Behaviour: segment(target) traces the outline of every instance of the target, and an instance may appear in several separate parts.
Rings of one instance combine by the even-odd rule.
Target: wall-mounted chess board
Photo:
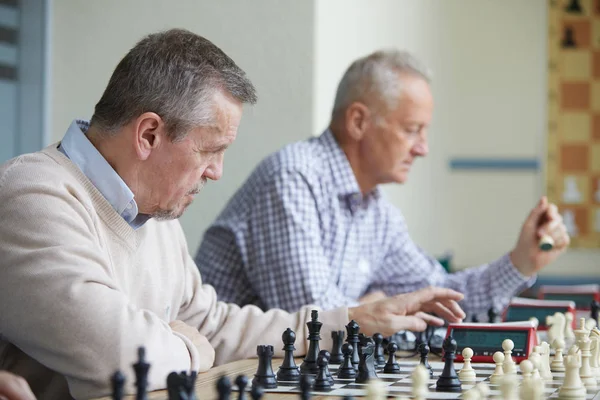
[[[600,0],[548,0],[548,132],[546,174],[547,192],[550,200],[558,205],[572,240],[572,247],[589,248],[600,248]]]

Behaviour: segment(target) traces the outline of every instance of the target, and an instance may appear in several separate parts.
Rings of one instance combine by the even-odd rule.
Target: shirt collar
[[[354,173],[346,155],[331,131],[328,128],[319,139],[325,150],[328,156],[327,157],[335,184],[338,190],[338,196],[350,199],[355,199],[354,201],[359,203],[371,197],[377,199],[381,196],[380,189],[377,187],[371,192],[364,196],[362,194]]]
[[[60,149],[73,163],[77,165],[80,169],[101,193],[118,213],[134,228],[140,227],[147,219],[138,214],[138,208],[132,191],[102,155],[89,140],[85,134],[89,128],[89,122],[84,120],[75,120],[71,124],[60,144]]]

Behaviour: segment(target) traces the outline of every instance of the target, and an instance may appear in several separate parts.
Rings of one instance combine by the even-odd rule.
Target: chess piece
[[[590,348],[591,342],[588,337],[584,337],[580,342],[581,358],[581,365],[579,373],[582,381],[587,390],[594,390],[597,388],[597,384],[595,374],[591,371],[590,360],[591,355]]]
[[[227,376],[223,375],[218,379],[217,384],[218,400],[230,400],[231,390],[232,392],[231,382],[229,378]],[[172,400],[170,396],[168,400]]]
[[[577,48],[574,36],[574,31],[572,27],[568,26],[566,28],[565,26],[564,34],[563,38],[561,42],[561,46],[564,48]]]
[[[358,367],[358,372],[354,382],[359,383],[365,383],[372,379],[377,379],[377,376],[375,368],[374,355],[375,344],[371,338],[365,338],[361,344],[360,351],[360,361]]]
[[[388,374],[400,374],[400,365],[396,362],[396,358],[395,354],[398,349],[398,347],[395,342],[390,342],[387,347],[388,357],[387,363],[384,365],[383,373]]]
[[[571,0],[570,2],[565,9],[566,12],[569,13],[573,13],[580,14],[583,12],[582,8],[580,4],[580,0]]]
[[[272,358],[274,354],[273,346],[269,345],[257,345],[257,353],[259,362],[258,364],[257,371],[252,382],[253,386],[258,384],[268,389],[275,388],[277,387],[277,382],[274,373],[272,369]]]
[[[359,325],[352,319],[347,326],[346,324],[347,338],[346,340],[348,344],[350,344],[353,351],[351,359],[356,371],[358,368],[359,360],[358,345],[359,341],[358,337],[359,329]]]
[[[479,382],[475,387],[475,388],[480,394],[482,399],[487,399],[490,394],[490,388],[487,383],[483,382]]]
[[[518,400],[518,382],[517,377],[515,373],[505,373],[501,378],[499,383],[500,391],[502,395],[502,399],[511,400]]]
[[[461,383],[455,370],[454,364],[454,360],[456,356],[457,342],[449,335],[444,341],[442,347],[444,351],[444,367],[442,372],[436,383],[436,390],[442,392],[460,392],[462,389]]]
[[[565,368],[563,362],[563,351],[565,347],[565,342],[561,339],[553,340],[552,347],[555,351],[555,355],[553,360],[551,364],[551,372],[564,372]]]
[[[566,176],[564,179],[564,187],[565,189],[562,195],[564,203],[581,203],[582,199],[582,195],[577,186],[577,182],[575,176]]]
[[[514,342],[510,339],[506,339],[502,342],[502,346],[504,353],[504,357],[503,368],[504,374],[512,374],[516,373],[516,365],[512,357],[512,352],[514,348]]]
[[[596,190],[594,195],[595,199],[595,201],[600,203],[600,179],[597,179],[597,190]],[[600,7],[600,2],[599,5]]]
[[[264,392],[264,390],[262,386],[260,385],[253,385],[250,392],[251,398],[254,400],[258,400],[262,399]]]
[[[112,390],[112,400],[122,400],[124,392],[125,377],[121,371],[117,371],[111,376]]]
[[[504,374],[503,365],[505,356],[502,352],[498,351],[493,354],[493,360],[496,366],[494,371],[490,378],[490,383],[495,385],[499,385]]]
[[[309,375],[302,375],[300,379],[300,386],[301,394],[300,396],[301,400],[310,400],[312,396],[311,389],[312,391],[312,380]]]
[[[136,400],[147,400],[148,375],[150,364],[146,362],[145,351],[145,347],[138,347],[138,360],[133,366],[135,371],[136,379],[135,386],[136,384]]]
[[[587,318],[589,319],[586,319],[585,326],[586,330],[589,332],[594,328],[596,327],[597,323],[597,321],[591,318]]]
[[[565,209],[563,213],[563,222],[567,230],[567,232],[571,237],[575,237],[578,236],[578,228],[576,222],[575,215],[573,211],[569,209]]]
[[[594,231],[596,232],[600,232],[600,209],[596,209],[595,216]],[[600,187],[596,193],[596,201],[600,203]]]
[[[342,366],[339,367],[338,372],[338,378],[343,379],[355,379],[356,375],[356,371],[352,363],[352,359],[353,349],[349,343],[345,343],[342,347],[342,352],[344,355],[344,360]]]
[[[374,356],[375,360],[375,365],[379,367],[383,367],[386,363],[386,361],[383,353],[384,353],[382,345],[383,337],[384,336],[379,333],[375,333],[373,336],[373,340],[375,344],[375,352]]]
[[[433,369],[429,363],[428,359],[428,355],[430,351],[429,346],[425,343],[421,343],[418,347],[418,351],[420,354],[420,364],[424,365],[426,368],[430,373],[430,378],[434,377],[433,376]]]
[[[549,342],[552,343],[556,340],[564,340],[565,329],[566,319],[564,313],[557,312],[554,314],[546,317],[546,324],[548,328],[547,333]]]
[[[332,386],[334,383],[334,379],[330,371],[328,365],[329,367],[330,353],[326,350],[321,350],[319,354],[319,356],[321,356],[325,357],[327,361],[326,372],[326,373],[331,384]]]
[[[317,361],[318,368],[319,368],[317,376],[314,382],[313,387],[315,391],[328,391],[332,389],[332,384],[329,378],[328,373],[328,362],[327,358],[324,354],[320,354]]]
[[[591,342],[590,349],[591,356],[590,359],[590,365],[592,372],[596,377],[596,378],[600,378],[600,336],[595,332],[599,332],[596,327],[590,334],[589,338]]]
[[[277,373],[277,381],[290,381],[297,382],[300,378],[300,372],[294,360],[294,350],[296,350],[294,345],[296,338],[295,333],[289,328],[287,328],[282,335],[284,355],[284,360]]]
[[[544,382],[541,380],[534,380],[531,379],[527,380],[523,380],[519,389],[519,399],[536,400],[541,400],[546,397],[543,397],[544,393]]]
[[[419,363],[414,369],[411,374],[412,384],[412,395],[415,400],[425,400],[427,397],[429,390],[428,390],[430,375],[429,377],[429,372],[425,366]]]
[[[520,368],[523,380],[524,381],[530,380],[532,375],[532,372],[534,367],[531,361],[529,360],[523,360],[520,364]]]
[[[246,400],[246,396],[245,391],[248,384],[248,380],[247,376],[243,375],[238,375],[236,378],[235,383],[238,388],[238,400]]]
[[[565,324],[564,339],[568,341],[569,341],[575,338],[572,327],[574,316],[572,312],[566,312],[564,313],[565,317]]]
[[[580,363],[578,357],[575,355],[567,355],[564,360],[566,372],[563,384],[559,389],[559,398],[578,399],[586,399],[586,390],[581,380],[579,373]]]
[[[550,351],[550,345],[546,342],[542,342],[539,347],[538,352],[540,355],[540,367],[539,372],[542,379],[546,381],[552,381],[553,378],[550,369],[550,357],[549,359]]]
[[[195,389],[195,384],[197,376],[197,371],[192,371],[188,374],[184,372],[181,373],[182,377],[182,388],[186,395],[186,400],[196,400]]]
[[[465,347],[462,352],[463,360],[463,366],[459,372],[458,376],[461,382],[472,382],[476,380],[476,375],[475,371],[472,367],[471,363],[471,359],[473,355],[473,351],[470,347]]]
[[[498,314],[493,306],[492,308],[488,309],[488,322],[491,323],[497,323],[498,321]]]
[[[377,379],[371,379],[368,383],[366,387],[366,400],[386,400],[387,395],[386,388],[384,384],[381,380]]]
[[[342,364],[343,360],[344,360],[344,356],[341,349],[343,344],[344,336],[345,336],[344,331],[340,330],[336,331],[332,331],[331,334],[333,342],[332,350],[330,356],[330,361],[329,359],[330,364]]]
[[[317,360],[320,349],[319,348],[319,342],[321,339],[320,334],[320,330],[322,326],[322,323],[318,321],[318,310],[311,310],[311,321],[307,322],[308,332],[309,348],[303,362],[300,367],[302,374],[308,374],[315,375],[318,371]]]
[[[541,365],[541,357],[539,353],[538,354],[535,350],[530,354],[529,359],[532,363],[533,364],[532,379],[541,379],[540,371]],[[538,349],[538,346],[534,347]]]
[[[180,374],[176,372],[171,372],[167,377],[167,384],[168,400],[180,400],[181,396],[183,392],[183,387],[182,378]]]

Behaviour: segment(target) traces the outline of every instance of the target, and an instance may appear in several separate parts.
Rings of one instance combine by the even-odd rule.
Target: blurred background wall
[[[246,109],[236,142],[226,154],[223,180],[209,184],[181,220],[193,255],[204,231],[255,166],[265,156],[288,143],[320,133],[326,128],[338,80],[352,60],[382,47],[396,47],[410,50],[429,64],[434,74],[433,88],[436,104],[430,135],[430,156],[417,162],[407,184],[385,186],[385,193],[404,213],[414,240],[435,256],[451,249],[456,266],[466,266],[487,262],[500,256],[514,245],[522,222],[544,191],[543,169],[514,172],[498,171],[458,171],[449,169],[449,161],[456,157],[523,157],[545,161],[544,137],[546,126],[546,0],[251,0],[181,0],[174,2],[155,0],[99,1],[53,0],[49,3],[49,105],[48,140],[59,141],[72,118],[89,118],[113,70],[122,56],[145,34],[173,27],[187,28],[214,41],[243,68],[258,88],[259,104]],[[543,271],[545,275],[598,276],[600,250],[572,250]]]

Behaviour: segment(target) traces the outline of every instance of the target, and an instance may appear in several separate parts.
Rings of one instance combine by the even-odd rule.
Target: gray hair
[[[332,113],[332,117],[343,111],[354,102],[361,102],[367,105],[371,105],[380,99],[386,109],[395,107],[400,96],[401,87],[398,75],[404,73],[417,76],[431,83],[431,73],[427,67],[411,54],[405,51],[393,50],[380,50],[354,61],[346,71],[338,86]]]
[[[214,119],[214,104],[211,100],[217,90],[223,90],[241,102],[253,104],[257,101],[256,90],[242,69],[218,47],[208,40],[187,30],[173,29],[166,31],[148,35],[136,44],[117,65],[101,98],[96,105],[91,124],[110,135],[144,112],[154,112],[163,119],[170,139],[174,141],[180,140],[194,127],[210,125]]]

